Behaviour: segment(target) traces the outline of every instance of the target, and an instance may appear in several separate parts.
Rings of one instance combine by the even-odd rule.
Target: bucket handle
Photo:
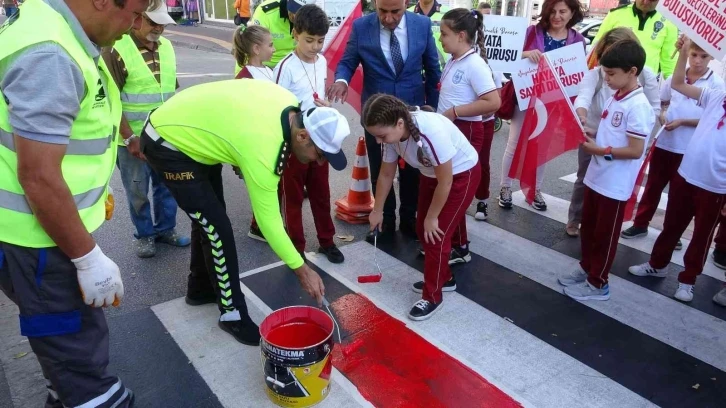
[[[337,333],[338,341],[339,344],[342,344],[342,339],[340,333],[339,325],[334,315],[331,311],[330,306],[330,304],[327,299],[323,296],[323,299],[322,299],[324,307],[326,308],[328,313],[331,317],[334,323],[335,328]]]

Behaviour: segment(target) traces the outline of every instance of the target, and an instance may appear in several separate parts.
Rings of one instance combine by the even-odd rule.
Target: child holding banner
[[[596,141],[590,138],[582,145],[585,152],[594,156],[589,165],[584,181],[585,186],[581,234],[581,260],[579,268],[568,275],[559,278],[559,283],[565,286],[564,293],[575,300],[608,300],[610,296],[608,281],[609,271],[615,257],[626,204],[632,193],[644,156],[647,141],[655,122],[654,112],[638,83],[638,78],[645,64],[646,56],[638,41],[624,40],[613,45],[603,54],[600,63],[603,71],[605,84],[617,92],[606,102],[598,129]]]
[[[391,95],[375,94],[368,99],[361,114],[361,123],[383,148],[382,158],[383,162],[377,182],[375,207],[369,218],[371,232],[383,225],[383,206],[393,182],[399,156],[421,172],[418,200],[417,223],[417,233],[425,251],[424,281],[415,283],[412,290],[422,294],[422,299],[415,303],[408,314],[409,318],[416,321],[428,319],[442,307],[443,291],[455,291],[456,287],[449,264],[453,236],[460,236],[462,241],[466,243],[466,209],[472,201],[481,173],[479,167],[478,154],[466,138],[451,121],[439,114],[408,107],[403,101]]]
[[[693,289],[697,278],[702,272],[713,236],[721,214],[726,212],[726,92],[722,89],[699,87],[686,82],[686,60],[689,53],[681,52],[672,79],[672,89],[698,102],[699,106],[703,108],[703,113],[683,156],[678,172],[670,184],[668,200],[663,231],[656,240],[649,262],[628,268],[630,273],[639,276],[664,277],[668,274],[664,268],[668,265],[677,242],[693,218],[694,226],[692,238],[684,257],[685,270],[678,275],[679,285],[673,297],[686,303],[693,299]],[[726,287],[714,296],[713,301],[721,305],[726,305]],[[690,49],[690,40],[682,37],[678,41],[676,46],[679,50]]]
[[[586,128],[597,130],[601,120],[601,114],[608,99],[616,92],[605,84],[601,68],[598,63],[594,68],[587,72],[580,85],[574,107],[581,122]],[[591,155],[587,154],[582,147],[578,150],[578,168],[569,206],[568,219],[565,230],[566,234],[571,237],[579,236],[580,225],[584,198],[584,178],[591,160]],[[627,27],[619,27],[611,30],[605,34],[592,51],[592,55],[597,62],[606,50],[614,44],[623,40],[639,41],[631,29]],[[660,111],[660,99],[658,78],[649,67],[645,66],[638,78],[639,84],[643,87],[643,91],[657,115]],[[591,136],[596,139],[596,134]]]
[[[484,115],[493,120],[492,114],[499,108],[501,102],[493,74],[486,61],[486,51],[484,47],[483,17],[479,11],[459,8],[448,11],[443,17],[440,28],[440,38],[444,51],[453,56],[444,67],[441,82],[438,112],[453,121],[478,153],[481,166],[481,179],[476,196],[482,199],[488,198],[489,180],[489,158],[494,130],[494,120],[483,122]],[[468,243],[460,241],[459,237],[455,236],[452,241],[453,248],[450,263],[457,263],[467,259],[460,255],[468,254]],[[477,205],[477,214],[482,211],[486,215],[486,202]],[[482,197],[478,190],[486,190],[486,196]]]

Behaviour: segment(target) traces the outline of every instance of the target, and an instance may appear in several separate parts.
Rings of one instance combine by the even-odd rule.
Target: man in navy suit
[[[348,84],[359,64],[363,65],[363,83],[362,104],[375,93],[384,93],[394,95],[410,105],[429,105],[436,109],[438,102],[438,85],[441,73],[435,40],[432,33],[432,23],[428,17],[406,11],[406,0],[376,0],[376,13],[359,18],[353,24],[353,29],[348,41],[345,52],[336,69],[335,82],[327,91],[328,99],[344,101],[347,96]],[[416,214],[419,171],[407,165],[399,169],[399,183],[401,200],[400,215],[400,231],[406,235],[416,238]],[[373,136],[365,132],[374,194],[382,160],[380,147]],[[384,206],[383,237],[391,237],[395,230],[396,195],[391,191]]]

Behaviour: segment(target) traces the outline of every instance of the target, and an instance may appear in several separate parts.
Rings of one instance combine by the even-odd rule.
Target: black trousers
[[[412,226],[415,225],[418,200],[419,178],[419,170],[406,164],[402,170],[399,166],[399,189],[401,204],[399,212],[402,221],[410,222]],[[377,143],[376,139],[369,133],[365,131],[365,137],[369,160],[373,193],[375,196],[377,179],[382,165],[382,145]],[[384,221],[395,223],[396,213],[396,197],[394,189],[392,188],[385,201],[383,211]]]
[[[182,153],[163,146],[144,134],[140,137],[142,151],[153,170],[157,172],[181,208],[192,220],[191,252],[190,273],[188,283],[188,294],[195,296],[215,292],[220,312],[224,313],[238,309],[243,319],[247,317],[246,303],[239,284],[239,273],[237,253],[231,223],[226,213],[226,207],[223,194],[222,165],[207,165],[199,163]]]

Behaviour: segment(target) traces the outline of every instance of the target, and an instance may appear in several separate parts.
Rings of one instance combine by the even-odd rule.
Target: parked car
[[[587,53],[589,53],[592,47],[592,44],[602,24],[603,20],[591,18],[587,18],[582,21],[574,26],[573,28],[580,33],[584,37],[587,44]]]

